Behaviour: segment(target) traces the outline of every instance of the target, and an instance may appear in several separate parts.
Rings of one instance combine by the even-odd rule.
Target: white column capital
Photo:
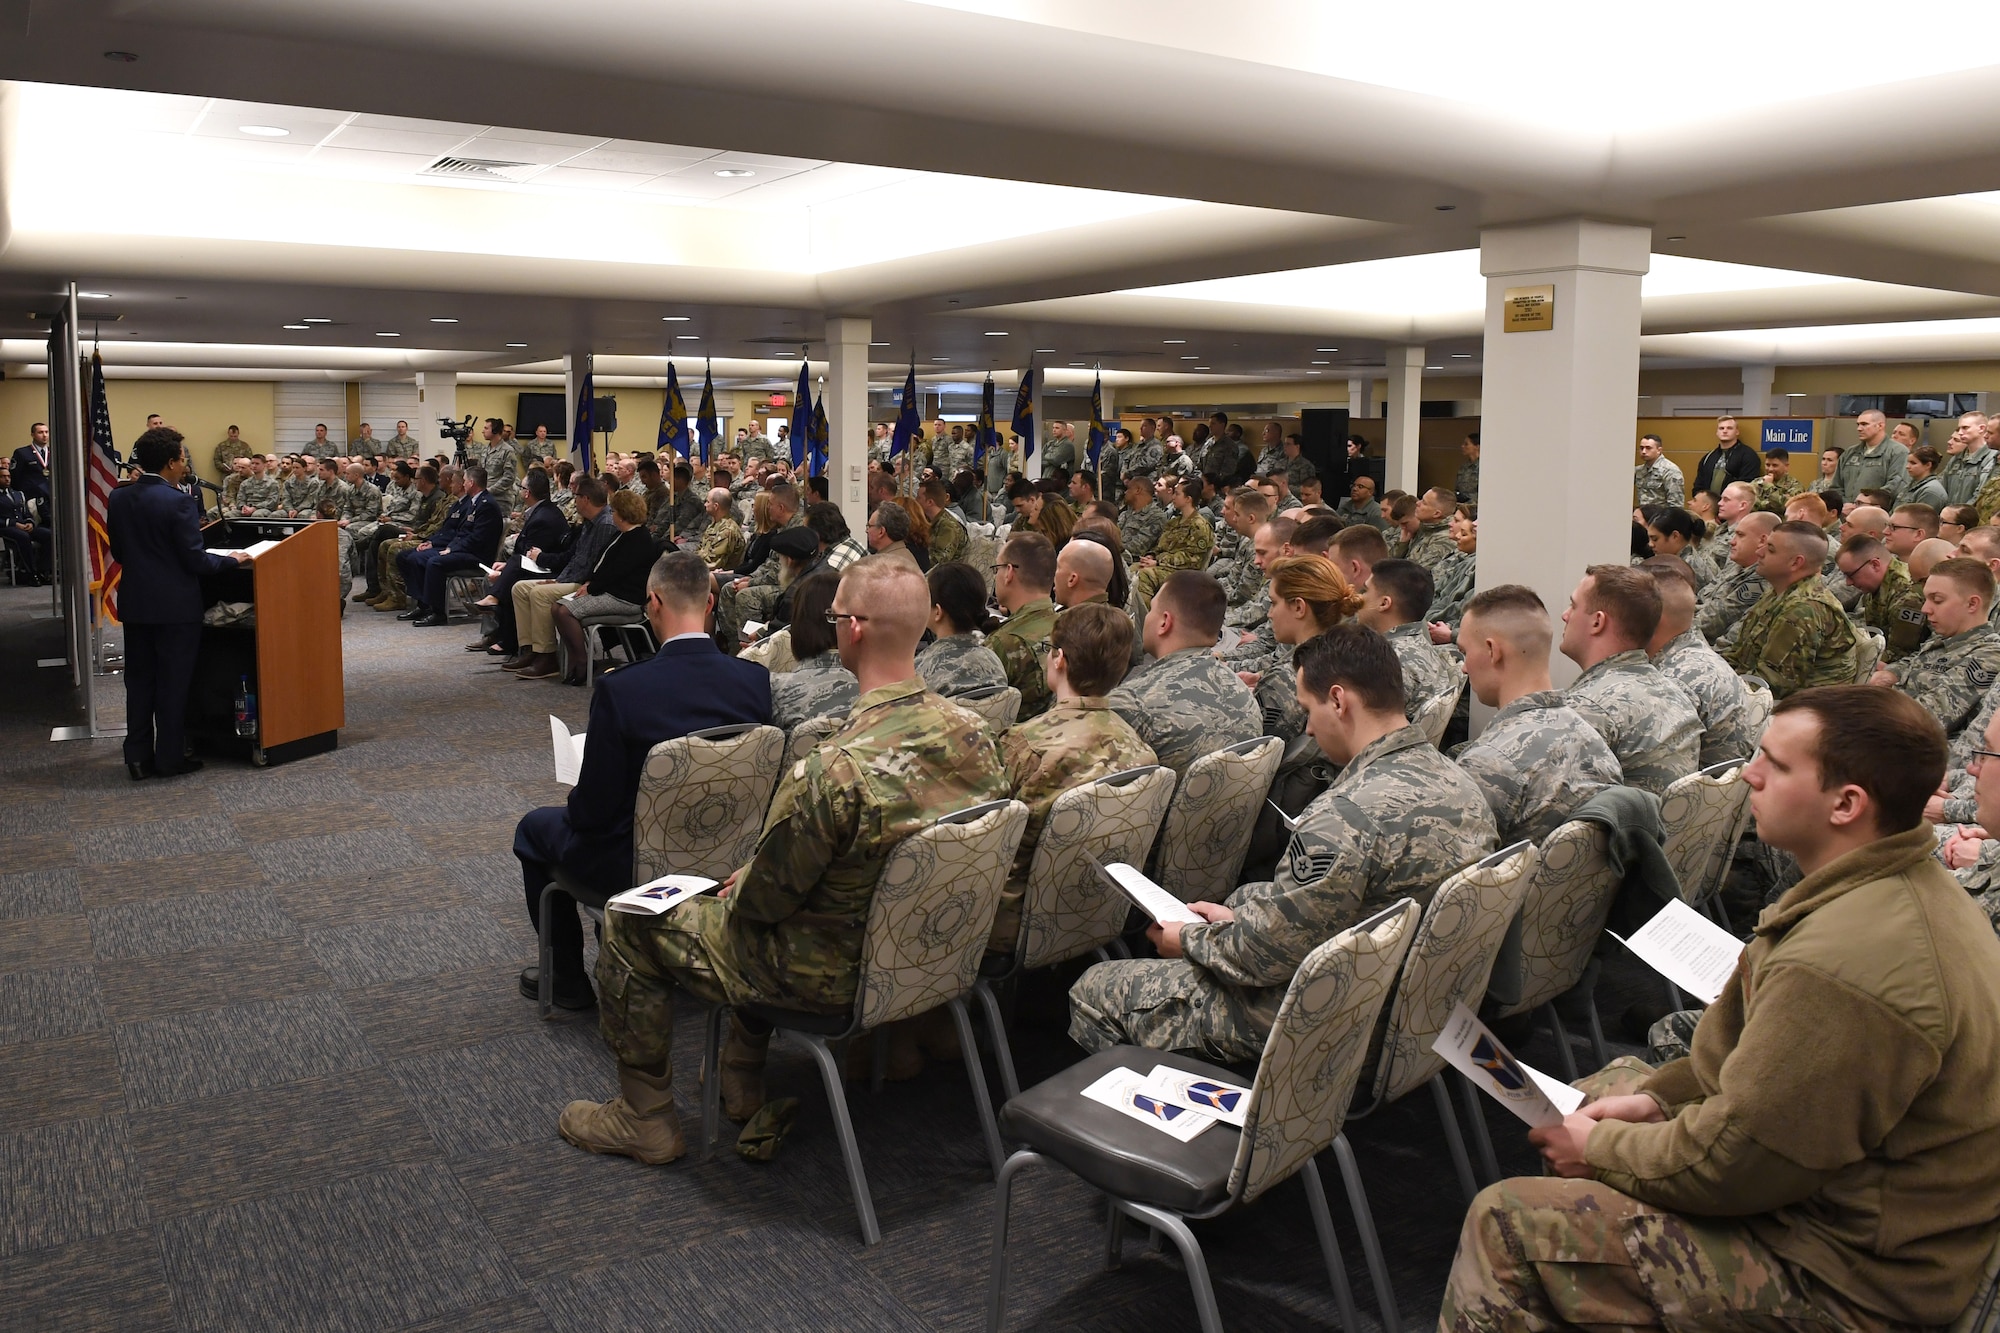
[[[1486,228],[1481,234],[1481,273],[1488,277],[1504,277],[1560,270],[1585,270],[1643,276],[1650,268],[1651,229],[1646,227],[1602,222],[1585,218],[1571,218],[1547,222]]]

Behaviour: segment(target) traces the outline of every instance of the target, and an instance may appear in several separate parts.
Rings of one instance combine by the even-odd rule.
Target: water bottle
[[[247,675],[241,678],[234,702],[234,725],[236,734],[242,738],[254,740],[257,736],[258,728],[256,695],[250,688]]]

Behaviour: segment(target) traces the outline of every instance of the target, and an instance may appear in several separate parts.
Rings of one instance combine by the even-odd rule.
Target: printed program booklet
[[[1677,898],[1669,903],[1629,938],[1614,935],[1634,954],[1682,990],[1709,1004],[1714,1004],[1733,975],[1745,945],[1741,941]]]
[[[1155,1089],[1149,1078],[1131,1069],[1111,1070],[1083,1090],[1081,1095],[1151,1126],[1183,1142],[1191,1140],[1216,1122],[1212,1117],[1167,1097]]]
[[[718,887],[719,881],[700,876],[669,874],[610,898],[606,905],[607,909],[636,914],[661,915],[687,899],[710,891]]]
[[[1528,1125],[1538,1127],[1556,1124],[1582,1104],[1585,1094],[1518,1061],[1462,1002],[1456,1005],[1432,1049]]]
[[[1165,1065],[1156,1065],[1147,1077],[1145,1090],[1150,1094],[1171,1102],[1189,1107],[1218,1121],[1240,1128],[1244,1127],[1251,1090],[1246,1087]]]
[[[1180,922],[1186,924],[1205,924],[1204,918],[1193,912],[1183,903],[1138,870],[1124,863],[1114,862],[1108,865],[1093,861],[1101,876],[1109,883],[1124,893],[1156,923]]]
[[[550,715],[555,776],[558,782],[573,786],[578,782],[588,733],[572,734],[560,718]]]

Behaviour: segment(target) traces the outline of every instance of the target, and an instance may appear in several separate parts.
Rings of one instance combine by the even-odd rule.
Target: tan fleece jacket
[[[1733,979],[1697,1028],[1689,1058],[1662,1066],[1643,1086],[1670,1115],[1663,1124],[1602,1121],[1588,1140],[1587,1158],[1603,1182],[1656,1207],[1698,1216],[1740,1218],[1772,1250],[1864,1308],[1917,1324],[1948,1324],[1969,1301],[2000,1224],[2000,941],[1982,912],[1932,856],[1933,831],[1922,825],[1846,855],[1803,880],[1764,912]]]

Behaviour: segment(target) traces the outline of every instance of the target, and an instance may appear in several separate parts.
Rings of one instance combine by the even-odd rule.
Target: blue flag
[[[708,462],[710,449],[721,433],[717,414],[712,379],[712,368],[705,365],[705,379],[699,406],[696,427],[700,460],[704,465]]]
[[[576,413],[570,448],[576,465],[586,476],[594,473],[592,444],[594,379],[592,370],[587,365],[579,389]]]
[[[913,360],[904,387],[901,392],[898,415],[893,430],[889,454],[893,457],[909,450],[916,434],[921,428],[917,403],[918,399]]]
[[[1036,370],[1031,354],[1030,366],[1020,380],[1013,409],[1011,428],[1023,444],[1023,460],[1031,458],[1035,448],[1035,425],[1033,413],[1033,399]]]
[[[811,395],[808,374],[810,364],[802,353],[800,372],[790,425],[790,455],[792,467],[796,469],[805,463],[807,444],[811,431]]]
[[[811,475],[824,475],[827,469],[830,437],[829,424],[824,405],[824,384],[814,404],[809,429],[809,446],[808,451],[809,471]]]
[[[984,382],[980,412],[976,425],[974,457],[976,464],[983,463],[988,448],[997,444],[997,432],[994,425],[995,411],[995,385],[989,372]]]
[[[1090,402],[1091,412],[1087,443],[1087,455],[1091,470],[1096,471],[1101,452],[1108,438],[1103,417],[1100,368],[1094,381]]]
[[[670,360],[668,377],[656,448],[669,478],[676,453],[685,453],[687,442],[687,413],[684,398],[678,383],[676,369]]]

